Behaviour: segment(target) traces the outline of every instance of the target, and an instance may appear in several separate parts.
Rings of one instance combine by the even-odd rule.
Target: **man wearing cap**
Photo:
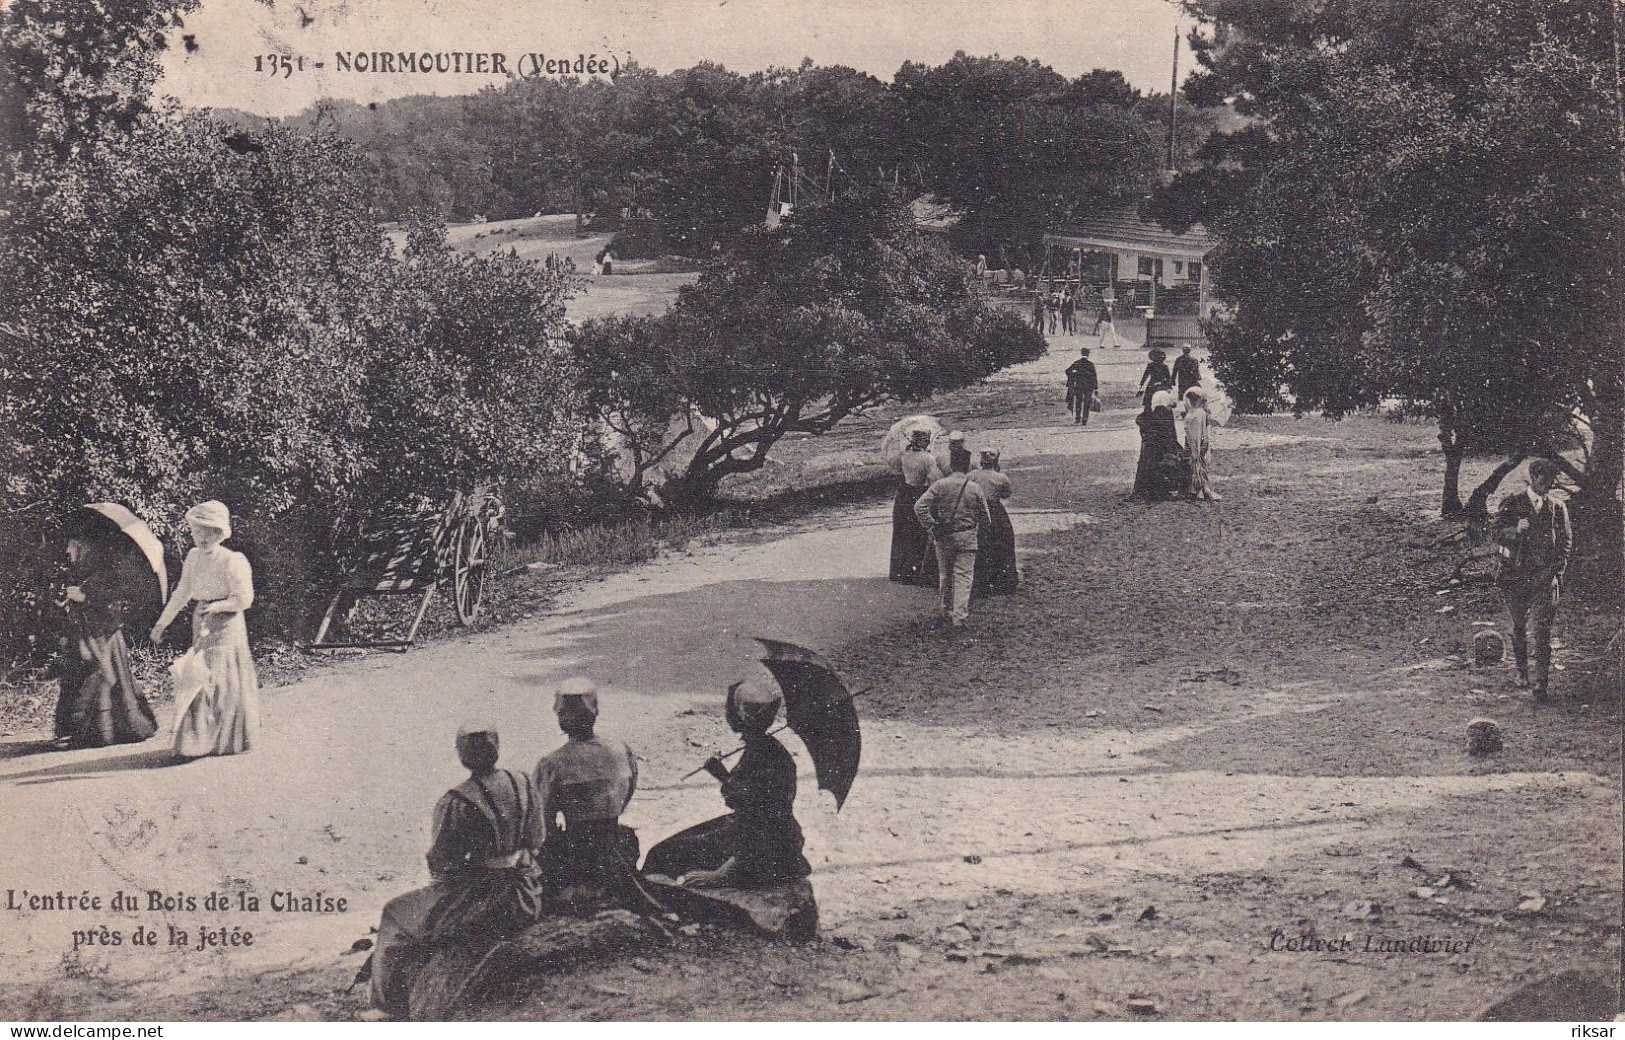
[[[544,870],[566,903],[592,902],[607,896],[624,896],[638,858],[636,834],[618,822],[635,791],[638,773],[636,756],[626,743],[594,734],[598,708],[597,685],[583,676],[566,679],[555,692],[554,709],[567,742],[537,763],[534,780],[546,835],[540,856]]]
[[[793,812],[797,784],[795,762],[780,741],[768,733],[779,713],[783,698],[774,679],[765,675],[730,684],[724,708],[729,726],[743,738],[744,750],[739,762],[731,771],[716,754],[707,759],[703,768],[720,782],[722,796],[731,813],[680,832],[651,849],[644,866],[645,872],[676,878],[687,888],[765,888],[805,877],[812,871],[803,854],[804,837]]]
[[[1085,346],[1080,348],[1080,357],[1066,369],[1066,401],[1073,414],[1075,424],[1087,425],[1093,402],[1099,386],[1098,375],[1094,364],[1090,359],[1090,349]]]
[[[398,1016],[405,1013],[412,984],[437,946],[478,938],[495,941],[531,923],[541,907],[541,879],[531,855],[542,838],[541,819],[531,782],[524,773],[496,768],[500,741],[495,728],[487,725],[470,725],[459,730],[455,743],[459,760],[470,772],[469,778],[443,795],[435,807],[431,843],[427,856],[432,885],[397,897],[384,906],[371,963],[370,1002],[375,1010]]]
[[[962,628],[968,618],[980,529],[990,524],[992,517],[986,494],[968,475],[970,456],[968,449],[963,448],[951,457],[951,473],[935,482],[915,504],[915,513],[932,538],[938,561],[941,614],[951,630]]]
[[[1574,546],[1567,505],[1551,494],[1559,469],[1554,461],[1540,457],[1528,465],[1528,487],[1523,493],[1510,495],[1499,505],[1492,533],[1502,555],[1497,580],[1512,620],[1512,640],[1519,685],[1531,687],[1535,702],[1546,701],[1551,654],[1551,625],[1560,599],[1561,579]],[[1533,635],[1533,676],[1530,671],[1529,635]]]

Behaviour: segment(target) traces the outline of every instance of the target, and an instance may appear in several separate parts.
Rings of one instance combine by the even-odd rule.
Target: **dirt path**
[[[758,633],[829,649],[854,685],[877,687],[864,709],[865,767],[842,814],[814,787],[806,760],[799,805],[828,941],[807,949],[760,948],[769,991],[727,949],[700,944],[651,974],[646,963],[609,965],[568,996],[544,982],[487,1010],[522,1017],[1025,1017],[1453,1018],[1471,1014],[1490,994],[1543,971],[1618,963],[1619,778],[1608,724],[1618,700],[1533,714],[1512,701],[1502,679],[1455,667],[1471,617],[1495,618],[1487,590],[1452,591],[1453,614],[1434,614],[1449,561],[1414,549],[1396,571],[1395,554],[1424,532],[1432,464],[1418,428],[1255,420],[1218,433],[1220,506],[1123,504],[1135,448],[1128,399],[1143,356],[1105,352],[1108,407],[1087,430],[1061,423],[1055,383],[1067,349],[968,395],[973,433],[998,440],[1018,489],[1016,520],[1028,582],[1019,596],[983,605],[972,637],[947,643],[929,622],[934,595],[885,581],[888,506],[846,509],[661,560],[576,590],[548,614],[490,633],[348,662],[267,695],[262,745],[251,755],[169,767],[160,747],[33,755],[17,740],[0,766],[15,841],[0,852],[7,889],[186,893],[316,891],[348,899],[346,914],[151,912],[95,915],[97,924],[251,927],[256,945],[234,950],[67,949],[83,915],[10,911],[0,966],[20,982],[3,995],[8,1017],[166,1010],[183,1017],[240,1017],[309,1002],[326,1015],[353,1014],[355,999],[333,997],[357,964],[341,954],[372,925],[385,899],[422,881],[429,806],[458,777],[449,736],[471,716],[499,723],[507,765],[527,767],[560,741],[548,710],[552,683],[580,670],[605,687],[601,727],[640,749],[644,782],[626,817],[648,843],[717,811],[714,784],[677,780],[726,738],[719,693],[750,662]],[[1444,937],[1471,947],[1441,954],[1302,956],[1269,949],[1281,936]],[[1462,726],[1479,712],[1499,712],[1509,752],[1485,763],[1461,755]],[[805,448],[836,469],[864,458],[856,438]],[[1537,890],[1547,910],[1518,911]]]

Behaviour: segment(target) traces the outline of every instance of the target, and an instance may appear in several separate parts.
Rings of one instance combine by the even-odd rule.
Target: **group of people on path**
[[[1062,286],[1045,293],[1042,289],[1035,291],[1032,312],[1032,325],[1036,331],[1050,335],[1062,334],[1070,336],[1081,333],[1082,322],[1077,315],[1084,309],[1084,288],[1081,284],[1077,286]],[[1118,345],[1111,302],[1102,295],[1093,330],[1088,334],[1101,337],[1100,346],[1105,347]]]
[[[898,464],[901,479],[895,496],[889,578],[894,581],[938,587],[941,617],[951,631],[965,627],[972,597],[1012,594],[1020,583],[1013,526],[1005,503],[1014,491],[1012,481],[1000,468],[1000,451],[992,447],[979,451],[979,467],[971,469],[972,452],[959,430],[948,435],[949,466],[946,473],[931,450],[932,432],[928,429],[914,429]]]
[[[1220,496],[1211,489],[1208,464],[1211,451],[1211,419],[1208,393],[1200,384],[1200,367],[1187,344],[1171,370],[1166,364],[1166,353],[1159,348],[1153,348],[1137,389],[1142,401],[1142,410],[1135,418],[1141,441],[1132,496],[1153,502],[1181,496],[1193,500],[1218,501]],[[1183,425],[1183,444],[1178,431]]]
[[[63,599],[69,634],[64,650],[54,728],[55,739],[66,749],[144,742],[158,731],[155,717],[132,672],[125,627],[143,613],[143,605],[157,589],[150,563],[120,528],[100,521],[88,508],[77,514],[67,542],[69,576]],[[184,558],[180,579],[148,633],[154,644],[161,643],[168,628],[188,605],[193,606],[191,647],[177,668],[178,683],[173,749],[183,759],[240,753],[254,746],[259,722],[258,681],[243,614],[254,601],[252,569],[245,555],[222,546],[232,535],[230,509],[216,500],[193,506],[185,515],[194,546]]]
[[[727,814],[678,833],[651,848],[640,870],[637,832],[620,822],[638,784],[638,757],[625,742],[597,734],[598,689],[590,679],[573,676],[556,689],[553,708],[566,743],[540,759],[531,774],[497,767],[501,742],[495,725],[465,725],[456,736],[456,752],[470,777],[444,794],[435,806],[427,862],[433,883],[390,900],[383,909],[370,965],[370,1018],[401,1017],[407,1010],[413,984],[438,949],[454,945],[490,945],[546,917],[586,916],[614,906],[645,914],[665,914],[655,882],[695,888],[763,889],[809,876],[802,832],[793,812],[797,770],[788,750],[769,732],[782,707],[782,694],[771,678],[750,678],[729,686],[725,701],[726,720],[745,745],[740,761],[730,769],[714,754],[703,767],[719,781]]]

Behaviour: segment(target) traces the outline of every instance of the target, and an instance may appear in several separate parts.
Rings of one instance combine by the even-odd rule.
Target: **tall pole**
[[[1166,168],[1171,174],[1175,169],[1175,134],[1177,110],[1179,42],[1179,31],[1177,26],[1174,33],[1174,40],[1170,98],[1170,108]]]

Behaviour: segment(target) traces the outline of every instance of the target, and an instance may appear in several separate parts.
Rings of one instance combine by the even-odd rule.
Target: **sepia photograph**
[[[732,1022],[1407,1023],[1546,1022],[1592,1037],[1622,1018],[1622,600],[1625,596],[1625,127],[1618,0],[0,0],[0,1021],[71,1031],[71,1023]]]

